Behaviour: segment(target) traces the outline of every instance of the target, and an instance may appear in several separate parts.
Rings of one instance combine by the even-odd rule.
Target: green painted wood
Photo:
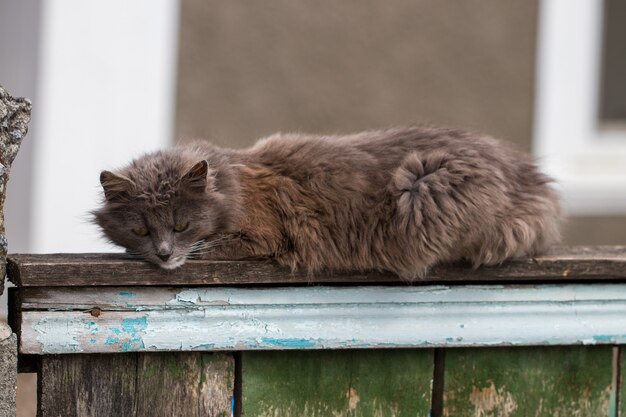
[[[433,374],[433,349],[412,350],[396,349],[391,350],[333,351],[310,351],[306,352],[290,351],[246,352],[242,354],[242,416],[249,417],[281,416],[286,417],[416,417],[429,415],[431,394],[430,387]]]
[[[617,399],[619,413],[615,414],[609,417],[615,417],[615,415],[622,416],[626,416],[626,349],[623,345],[618,348],[619,349],[618,358],[619,366],[619,370],[616,376],[619,382],[618,384],[619,388],[617,391]]]
[[[600,417],[609,415],[612,374],[612,348],[608,346],[594,347],[573,346],[567,347],[452,349],[446,350],[444,380],[444,417],[531,417],[559,416]]]
[[[354,392],[359,398],[357,410],[349,416],[394,416],[398,417],[411,416],[428,416],[431,399],[431,383],[433,376],[434,357],[433,350],[397,350],[371,350],[356,352],[352,366],[352,378],[351,382]]]

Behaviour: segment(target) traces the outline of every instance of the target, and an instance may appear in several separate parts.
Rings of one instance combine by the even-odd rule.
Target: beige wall
[[[579,217],[572,217],[568,219],[563,229],[565,243],[572,245],[626,245],[626,216],[606,216],[602,217],[584,216]]]
[[[468,0],[457,2],[437,0],[388,0],[384,1],[346,0],[295,1],[291,0],[243,1],[182,0],[177,119],[176,132],[181,140],[202,137],[225,146],[241,147],[251,144],[256,138],[278,131],[349,132],[421,121],[472,128],[493,134],[529,151],[531,144],[537,10],[537,1]],[[572,218],[565,227],[566,244],[626,244],[626,217]]]
[[[490,132],[528,148],[530,133],[536,4],[532,1],[508,2],[489,0],[453,2],[437,0],[424,1],[408,0],[367,1],[359,0],[323,0],[313,1],[269,0],[264,2],[183,0],[178,99],[177,134],[182,138],[203,136],[224,145],[241,146],[251,143],[253,139],[277,131],[348,132],[426,120],[439,124],[464,126]]]

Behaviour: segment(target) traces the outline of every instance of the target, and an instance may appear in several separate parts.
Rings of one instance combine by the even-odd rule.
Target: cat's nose
[[[157,257],[163,261],[165,262],[170,258],[171,254],[172,253],[167,253],[163,254],[157,254]]]

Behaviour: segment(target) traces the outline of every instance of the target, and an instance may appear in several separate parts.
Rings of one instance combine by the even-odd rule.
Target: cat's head
[[[102,171],[100,178],[105,197],[103,207],[93,212],[94,219],[109,240],[125,248],[127,252],[166,269],[178,268],[190,257],[205,249],[204,240],[229,231],[232,227],[233,218],[228,206],[232,203],[226,190],[218,189],[228,185],[227,179],[218,179],[218,172],[210,167],[208,161],[182,157],[172,152],[159,152],[136,160],[130,165],[116,172]],[[220,170],[220,176],[227,175],[227,170]]]

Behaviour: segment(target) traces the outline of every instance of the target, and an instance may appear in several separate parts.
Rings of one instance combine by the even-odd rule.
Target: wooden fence
[[[331,273],[313,277],[285,270],[268,260],[232,261],[192,261],[173,273],[118,255],[86,254],[41,255],[12,255],[8,263],[9,278],[18,286],[10,291],[10,321],[19,338],[20,370],[39,373],[39,416],[236,416],[257,417],[552,416],[626,416],[626,384],[621,384],[622,345],[626,343],[626,247],[559,248],[541,257],[511,260],[497,267],[475,269],[459,264],[436,267],[427,279],[408,285],[388,273]]]

